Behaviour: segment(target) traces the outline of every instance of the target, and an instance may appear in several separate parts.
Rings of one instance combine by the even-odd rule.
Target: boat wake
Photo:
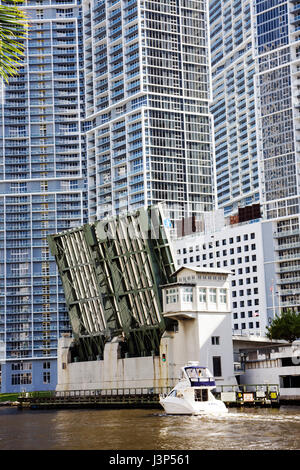
[[[281,414],[279,409],[273,413],[268,409],[268,413],[264,413],[256,409],[254,409],[249,412],[245,411],[239,411],[233,412],[229,411],[227,414],[210,416],[211,415],[201,415],[201,418],[204,418],[208,420],[229,421],[252,421],[275,422],[279,423],[281,422],[300,423],[300,408],[299,411],[299,415],[292,414],[290,415],[286,414],[286,412]],[[200,417],[196,415],[196,416],[191,417],[196,419]]]
[[[184,417],[189,420],[194,420],[217,421],[221,422],[224,421],[228,422],[235,421],[233,422],[246,421],[250,422],[253,421],[259,422],[288,423],[300,423],[300,407],[299,410],[299,414],[294,414],[294,409],[292,414],[287,414],[289,409],[284,408],[281,413],[280,409],[273,410],[267,409],[264,412],[255,408],[248,411],[237,409],[234,412],[229,409],[228,413],[218,414],[204,413],[191,415],[185,414],[187,415],[175,414],[171,415],[163,411],[159,413],[155,413],[153,416],[164,418],[173,419],[179,418],[181,419]]]

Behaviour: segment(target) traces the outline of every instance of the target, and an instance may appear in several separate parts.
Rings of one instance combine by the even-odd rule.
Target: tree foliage
[[[17,5],[17,3],[22,3],[22,0],[9,0],[0,5],[0,76],[4,81],[8,82],[8,78],[17,74],[24,55],[24,48],[23,40],[27,37],[28,27],[27,16]]]
[[[267,335],[268,338],[274,340],[272,339],[280,340],[280,339],[292,342],[298,338],[300,338],[300,312],[295,312],[290,309],[286,309],[288,310],[282,312],[280,316],[276,315],[269,327],[267,327],[268,332]]]

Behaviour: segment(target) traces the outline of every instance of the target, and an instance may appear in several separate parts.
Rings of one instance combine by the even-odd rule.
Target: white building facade
[[[178,267],[189,265],[201,267],[227,269],[231,271],[231,292],[232,326],[233,334],[252,335],[265,335],[267,327],[274,316],[279,313],[278,305],[279,300],[276,288],[276,264],[272,233],[273,228],[271,222],[253,221],[249,223],[228,225],[218,230],[196,233],[173,240],[174,256],[176,256]]]
[[[245,372],[240,376],[241,384],[247,384],[259,383],[262,384],[277,384],[280,388],[280,399],[287,402],[295,401],[299,402],[300,398],[300,353],[299,342],[295,341],[294,343],[290,344],[274,346],[265,346],[259,349],[255,349],[245,352]]]

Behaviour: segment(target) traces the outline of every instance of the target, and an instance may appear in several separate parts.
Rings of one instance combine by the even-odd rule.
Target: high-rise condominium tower
[[[218,204],[228,214],[236,214],[237,208],[260,201],[263,217],[268,221],[272,220],[274,237],[266,251],[268,258],[266,277],[274,279],[271,288],[279,308],[300,308],[300,268],[299,205],[300,184],[299,171],[299,88],[300,1],[266,0],[247,1],[227,0],[210,0],[210,25],[214,121],[215,129],[217,193]],[[270,254],[273,248],[276,256]]]
[[[274,237],[274,245],[276,252],[276,281],[280,307],[300,309],[300,207],[299,203],[300,189],[300,150],[299,146],[300,134],[299,95],[300,45],[300,1],[268,1],[256,1],[253,11],[253,19],[256,30],[255,41],[255,58],[257,66],[256,85],[258,115],[258,149],[260,176],[261,182],[260,193],[264,216],[268,219],[273,219]]]
[[[3,391],[18,392],[23,389],[32,390],[54,389],[56,382],[56,357],[57,339],[62,333],[70,330],[63,292],[54,261],[50,256],[46,238],[47,234],[60,231],[82,223],[86,218],[86,203],[83,192],[86,164],[84,143],[81,139],[81,120],[84,116],[83,101],[84,92],[82,50],[82,22],[77,2],[64,3],[59,0],[28,1],[23,5],[30,19],[29,39],[25,41],[25,57],[19,75],[11,79],[3,90],[1,106],[0,208],[1,214],[0,239],[0,332]]]
[[[251,20],[251,0],[242,1],[238,0],[213,0],[209,1],[210,15],[211,60],[212,72],[213,102],[211,109],[214,116],[217,200],[219,207],[223,207],[225,214],[236,213],[237,207],[251,204],[259,199],[259,190],[257,152],[257,134],[255,113],[256,107],[254,88],[254,76],[256,68],[254,59],[253,34],[253,24]]]
[[[201,0],[162,0],[158,1],[130,0],[83,0],[85,70],[85,92],[86,116],[93,124],[87,135],[87,147],[89,190],[89,204],[91,219],[165,201],[171,211],[171,218],[176,217],[176,211],[194,214],[213,209],[214,197],[211,122],[208,108],[210,97],[209,53],[207,1]]]

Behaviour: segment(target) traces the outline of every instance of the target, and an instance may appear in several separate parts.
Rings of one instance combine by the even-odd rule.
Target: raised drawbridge
[[[162,314],[162,295],[160,286],[173,282],[172,276],[175,270],[169,239],[164,225],[165,221],[162,209],[158,205],[145,209],[140,209],[132,213],[113,217],[48,236],[48,242],[52,253],[55,257],[62,283],[74,338],[72,349],[72,360],[84,360],[103,359],[104,344],[115,337],[119,337],[121,357],[155,355],[159,353],[160,338],[165,330],[174,328],[174,321],[164,318]]]

